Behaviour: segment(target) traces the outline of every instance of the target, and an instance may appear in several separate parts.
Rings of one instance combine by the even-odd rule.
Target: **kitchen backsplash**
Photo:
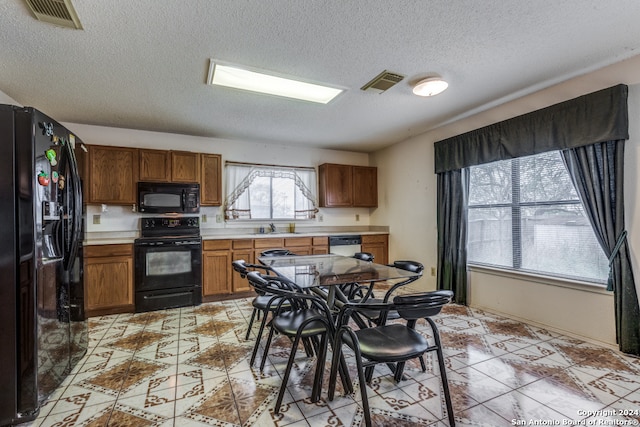
[[[144,216],[159,216],[150,214],[143,214],[136,212],[134,206],[106,205],[87,205],[85,219],[85,233],[130,232],[138,232],[140,228],[140,218]],[[361,228],[370,226],[369,208],[330,208],[328,209],[320,209],[315,220],[302,220],[296,221],[296,232],[317,231],[319,227],[346,227]],[[256,233],[261,226],[266,227],[270,222],[274,222],[278,230],[285,231],[291,221],[252,221],[224,222],[222,208],[218,207],[201,207],[200,213],[186,216],[199,216],[201,229],[203,234],[216,229],[255,229]]]

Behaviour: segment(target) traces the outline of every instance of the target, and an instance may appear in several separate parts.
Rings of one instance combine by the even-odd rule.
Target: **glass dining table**
[[[340,285],[355,283],[367,286],[372,291],[375,283],[390,280],[407,279],[420,274],[390,266],[364,261],[350,257],[332,254],[317,255],[267,256],[258,258],[259,262],[270,268],[277,274],[293,282],[301,289],[308,289],[326,299],[328,307],[333,310],[338,310],[348,301],[347,297],[340,289]],[[315,386],[312,395],[312,401],[318,401],[320,392],[320,386]],[[368,326],[360,319],[354,316],[354,320],[362,329]],[[346,365],[344,365],[343,370],[347,376]],[[390,370],[395,371],[395,367],[390,365]],[[347,389],[351,386],[344,384]]]
[[[327,300],[329,307],[340,307],[342,303],[347,302],[346,296],[342,293],[337,285],[355,283],[372,286],[377,282],[398,279],[406,279],[419,274],[394,267],[365,261],[350,257],[332,254],[323,254],[321,255],[283,256],[258,257],[259,262],[269,267],[278,274],[293,282],[302,289],[317,290],[321,288],[327,288]]]

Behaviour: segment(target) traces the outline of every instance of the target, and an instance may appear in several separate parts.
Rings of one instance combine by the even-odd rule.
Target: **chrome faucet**
[[[272,233],[276,232],[276,228],[274,224],[275,223],[271,223],[269,224],[270,230]]]

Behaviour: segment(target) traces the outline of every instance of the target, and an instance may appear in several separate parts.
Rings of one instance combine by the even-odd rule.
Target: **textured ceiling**
[[[288,0],[161,0],[72,0],[84,30],[69,30],[35,20],[23,0],[0,0],[0,90],[20,103],[38,108],[60,121],[234,139],[370,152],[459,118],[640,53],[640,2],[636,0],[533,0],[395,0],[312,1]],[[209,57],[346,88],[346,92],[326,106],[205,85]],[[419,98],[411,94],[411,83],[431,72],[442,74],[450,84],[448,91],[433,98]],[[360,87],[385,69],[408,77],[383,94],[360,91]]]

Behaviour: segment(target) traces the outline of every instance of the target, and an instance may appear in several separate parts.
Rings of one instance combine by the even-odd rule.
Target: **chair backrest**
[[[390,301],[392,294],[399,288],[407,285],[417,280],[422,276],[424,270],[424,266],[421,262],[406,260],[399,260],[390,265],[397,268],[415,273],[417,273],[417,275],[409,278],[393,285],[385,294],[384,298],[384,302]]]
[[[421,274],[424,270],[424,266],[421,262],[406,260],[401,260],[397,261],[394,261],[393,266],[400,269],[412,272]]]
[[[261,293],[267,292],[269,287],[269,283],[264,276],[260,272],[256,271],[251,271],[246,274],[246,277],[250,285],[257,291]]]
[[[453,292],[449,290],[438,290],[436,291],[428,292],[395,296],[393,300],[396,309],[400,316],[406,320],[416,320],[422,318],[430,317],[438,314],[441,310],[443,306],[451,301],[453,297]]]
[[[284,277],[263,274],[258,271],[252,271],[247,274],[247,278],[250,284],[259,290],[267,291],[283,289],[290,291],[298,291],[299,289],[295,283]]]
[[[287,256],[294,255],[293,253],[286,249],[269,249],[261,252],[261,256],[265,257],[276,256]]]
[[[374,260],[374,256],[372,253],[366,252],[358,252],[353,255],[353,258],[368,262],[373,262]]]
[[[232,261],[232,268],[241,275],[242,279],[246,277],[249,271],[245,260],[239,259],[241,260],[236,260]]]
[[[314,306],[324,312],[326,316],[330,317],[331,313],[324,299],[317,295],[307,292],[299,287],[295,283],[284,277],[280,276],[273,276],[261,274],[254,272],[250,272],[247,276],[249,280],[256,288],[264,291],[269,294],[275,295],[288,300],[294,309],[302,309]]]

